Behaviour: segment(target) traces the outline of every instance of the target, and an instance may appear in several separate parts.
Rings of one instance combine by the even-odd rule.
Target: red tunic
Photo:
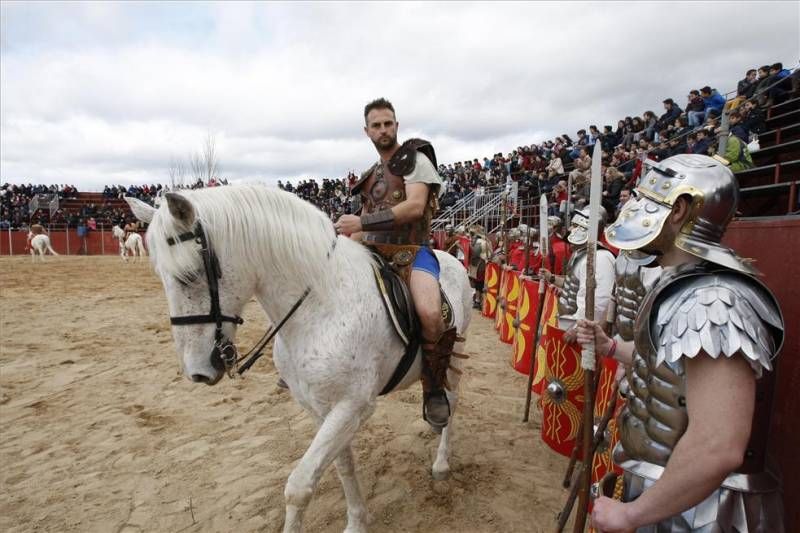
[[[551,273],[558,275],[563,275],[564,267],[570,256],[570,252],[568,244],[560,238],[555,236],[551,236],[550,243],[551,249],[552,251],[551,256],[554,260],[555,264],[551,266]],[[548,258],[548,265],[550,261],[550,258]]]

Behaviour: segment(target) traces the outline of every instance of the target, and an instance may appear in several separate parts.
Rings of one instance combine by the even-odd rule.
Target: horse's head
[[[160,277],[167,297],[171,317],[173,337],[183,372],[192,381],[213,385],[219,381],[237,355],[233,342],[241,310],[254,292],[255,281],[232,257],[217,255],[213,245],[215,238],[222,240],[222,235],[215,234],[212,223],[201,216],[195,203],[182,194],[168,193],[160,207],[156,209],[134,198],[125,198],[137,218],[150,224],[146,237],[153,265]]]

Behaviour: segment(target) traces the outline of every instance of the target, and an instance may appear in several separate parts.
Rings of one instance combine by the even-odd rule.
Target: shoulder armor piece
[[[730,357],[739,352],[745,356],[760,378],[763,369],[772,370],[771,361],[779,351],[783,342],[783,318],[779,307],[772,293],[759,281],[751,276],[732,271],[722,270],[676,278],[663,289],[657,315],[651,329],[652,341],[657,353],[656,367],[664,362],[671,364],[683,357],[693,358],[702,351],[714,358],[721,356]]]
[[[371,175],[378,165],[378,163],[375,163],[368,169],[362,173],[359,179],[350,189],[351,194],[356,194],[367,179]]]
[[[405,141],[388,162],[388,168],[391,173],[397,176],[406,176],[412,173],[415,167],[416,161],[416,152],[418,151],[427,156],[435,168],[437,168],[437,163],[434,149],[430,142],[426,140],[413,138]]]

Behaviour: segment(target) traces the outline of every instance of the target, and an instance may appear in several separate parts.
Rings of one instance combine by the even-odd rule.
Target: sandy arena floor
[[[147,263],[123,265],[117,257],[48,257],[48,263],[33,265],[26,256],[0,259],[1,316],[0,323],[0,531],[134,532],[281,531],[284,513],[283,492],[285,480],[312,438],[312,422],[290,396],[276,388],[277,375],[269,357],[262,358],[244,380],[224,380],[215,387],[196,385],[179,376],[170,333],[167,308],[161,285]],[[469,334],[466,366],[455,427],[450,480],[433,482],[429,472],[437,440],[420,417],[420,386],[381,399],[375,414],[358,434],[354,445],[359,479],[368,502],[372,532],[517,532],[550,531],[566,494],[559,485],[567,461],[549,450],[539,438],[539,414],[535,410],[530,424],[521,424],[526,378],[509,368],[510,346],[499,343],[490,320],[475,315]],[[345,500],[333,467],[324,476],[306,515],[307,532],[339,532],[345,527]],[[247,321],[239,336],[239,345],[247,350],[263,332],[265,316],[253,301],[243,313]]]

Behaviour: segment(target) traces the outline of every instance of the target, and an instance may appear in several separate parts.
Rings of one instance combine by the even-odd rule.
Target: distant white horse
[[[362,533],[367,529],[367,510],[356,476],[351,440],[374,410],[377,397],[396,369],[405,349],[387,316],[373,276],[372,260],[366,248],[350,239],[336,236],[332,222],[320,211],[291,193],[259,186],[230,186],[167,194],[159,210],[133,198],[126,198],[138,219],[151,223],[146,236],[153,264],[162,279],[172,317],[207,314],[213,307],[206,266],[218,272],[219,313],[235,319],[254,294],[272,323],[278,323],[308,288],[308,297],[275,337],[273,361],[296,401],[310,413],[319,428],[314,439],[288,479],[285,489],[286,515],[283,532],[301,532],[303,514],[324,471],[335,462],[347,503],[347,533]],[[216,348],[235,341],[236,323],[225,321],[218,336],[214,323],[173,326],[173,337],[184,374],[193,381],[215,385],[227,370]],[[463,336],[469,324],[472,292],[464,267],[445,252],[435,252],[441,267],[440,284],[452,305],[457,332]],[[448,453],[454,418],[442,432],[432,472],[438,480],[449,475]],[[396,389],[405,388],[420,381],[420,354]],[[202,259],[197,233],[203,231],[218,262]],[[447,379],[457,392],[461,360],[453,358]],[[456,412],[457,394],[448,390],[451,412]]]
[[[33,262],[37,255],[41,261],[45,260],[44,256],[48,250],[54,256],[60,255],[53,249],[48,235],[44,234],[39,234],[35,235],[29,231],[28,238],[30,241],[30,251]]]
[[[114,236],[119,241],[120,253],[121,258],[126,262],[128,261],[128,251],[134,258],[134,262],[138,261],[139,255],[143,257],[147,255],[142,238],[138,233],[133,232],[125,240],[125,231],[119,226],[114,226],[112,232]]]

